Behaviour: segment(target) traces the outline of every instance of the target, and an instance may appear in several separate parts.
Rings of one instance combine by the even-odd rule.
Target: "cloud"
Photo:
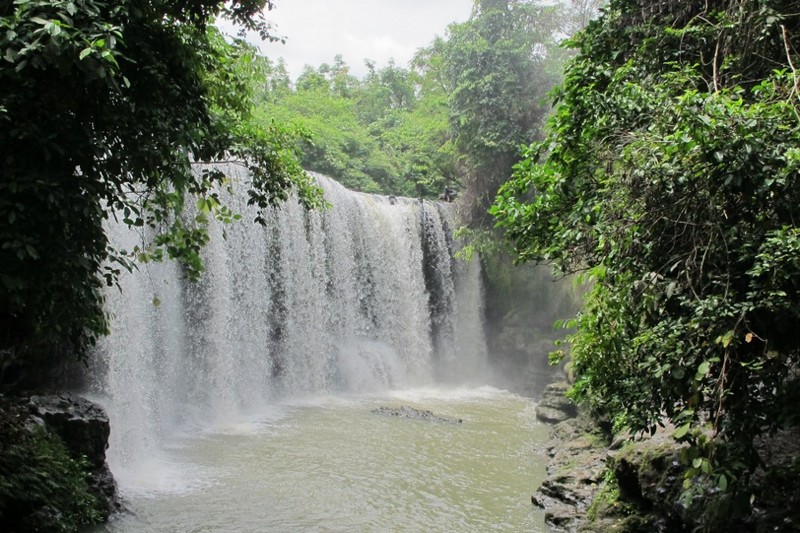
[[[406,63],[416,52],[416,48],[408,44],[399,43],[392,35],[382,35],[363,37],[358,36],[351,33],[346,33],[343,37],[343,41],[344,47],[342,51],[344,56],[345,51],[350,57],[360,54],[362,55],[362,59],[366,58],[377,61],[380,64],[385,64],[391,59],[395,59],[402,63]]]

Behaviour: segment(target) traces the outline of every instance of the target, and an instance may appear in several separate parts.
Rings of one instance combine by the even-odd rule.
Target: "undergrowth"
[[[11,533],[43,532],[70,533],[78,531],[81,526],[99,522],[102,518],[100,502],[89,490],[87,482],[88,463],[85,457],[77,458],[72,457],[61,439],[42,427],[25,428],[26,413],[0,396],[0,523],[4,532]]]

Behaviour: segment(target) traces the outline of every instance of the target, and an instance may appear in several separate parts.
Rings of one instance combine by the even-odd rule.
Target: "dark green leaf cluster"
[[[689,474],[706,476],[720,489],[759,465],[753,438],[797,421],[796,405],[800,392],[797,369],[800,358],[800,264],[798,222],[800,199],[800,98],[798,91],[796,38],[800,33],[800,3],[795,1],[717,2],[650,2],[614,0],[602,16],[573,40],[579,52],[568,68],[547,141],[529,147],[512,180],[502,189],[491,210],[514,244],[520,260],[551,261],[564,271],[586,270],[595,283],[572,339],[572,356],[578,379],[575,392],[600,412],[637,431],[650,431],[666,417],[677,426],[675,438],[694,444],[695,453],[687,457]]]
[[[208,23],[214,16],[226,13],[253,30],[259,24],[257,13],[270,2],[259,0],[226,4],[215,1],[0,0],[0,153],[3,175],[0,184],[0,347],[4,372],[21,357],[55,356],[60,348],[80,352],[106,330],[98,272],[112,285],[121,268],[131,268],[132,260],[168,256],[184,260],[191,276],[201,269],[198,252],[205,239],[204,219],[185,220],[178,216],[190,196],[218,199],[215,191],[225,176],[196,170],[193,163],[234,158],[253,170],[251,203],[263,208],[286,198],[288,187],[297,186],[306,202],[315,203],[315,188],[297,164],[292,131],[275,125],[266,133],[255,131],[249,122],[250,86],[242,66],[253,51],[228,45]],[[110,219],[120,219],[130,226],[149,227],[158,235],[155,248],[140,248],[133,254],[110,249],[103,225]],[[4,381],[17,379],[7,371]]]

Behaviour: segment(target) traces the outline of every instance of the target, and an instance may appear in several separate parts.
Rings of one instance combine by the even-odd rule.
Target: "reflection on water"
[[[544,459],[539,452],[548,429],[536,422],[531,401],[490,387],[470,390],[411,390],[376,396],[323,397],[283,403],[264,416],[228,421],[224,425],[183,437],[166,448],[160,455],[116,473],[129,511],[98,531],[117,532],[396,532],[546,531],[542,512],[530,504],[530,495],[544,476]],[[460,425],[382,416],[369,411],[383,405],[395,407],[405,405],[464,420]]]

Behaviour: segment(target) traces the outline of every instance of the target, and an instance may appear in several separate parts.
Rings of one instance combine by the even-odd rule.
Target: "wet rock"
[[[630,501],[638,503],[644,510],[649,510],[665,500],[665,496],[679,491],[682,481],[682,470],[678,455],[678,446],[660,445],[650,440],[628,444],[614,460],[614,473],[618,483],[622,497]]]
[[[546,522],[556,531],[575,532],[586,520],[586,516],[594,498],[600,488],[606,469],[607,448],[601,436],[593,432],[593,427],[586,417],[580,416],[555,424],[551,432],[551,440],[547,447],[547,452],[551,459],[547,468],[547,478],[532,497],[532,503],[544,509]]]
[[[32,396],[28,401],[28,408],[30,415],[29,423],[39,423],[60,437],[72,456],[77,458],[85,457],[90,466],[89,489],[103,502],[105,519],[113,511],[119,509],[119,503],[116,483],[106,462],[105,451],[108,446],[110,428],[108,416],[100,406],[81,397],[66,393],[58,395]]]
[[[578,415],[577,406],[565,395],[570,386],[565,382],[560,383],[553,383],[546,386],[541,399],[538,403],[535,410],[537,418],[541,421],[547,423],[556,424],[575,417]]]
[[[447,423],[462,423],[462,419],[435,415],[432,411],[415,409],[409,406],[402,406],[398,408],[386,407],[379,407],[370,412],[382,415],[404,418],[423,420],[434,422]]]

